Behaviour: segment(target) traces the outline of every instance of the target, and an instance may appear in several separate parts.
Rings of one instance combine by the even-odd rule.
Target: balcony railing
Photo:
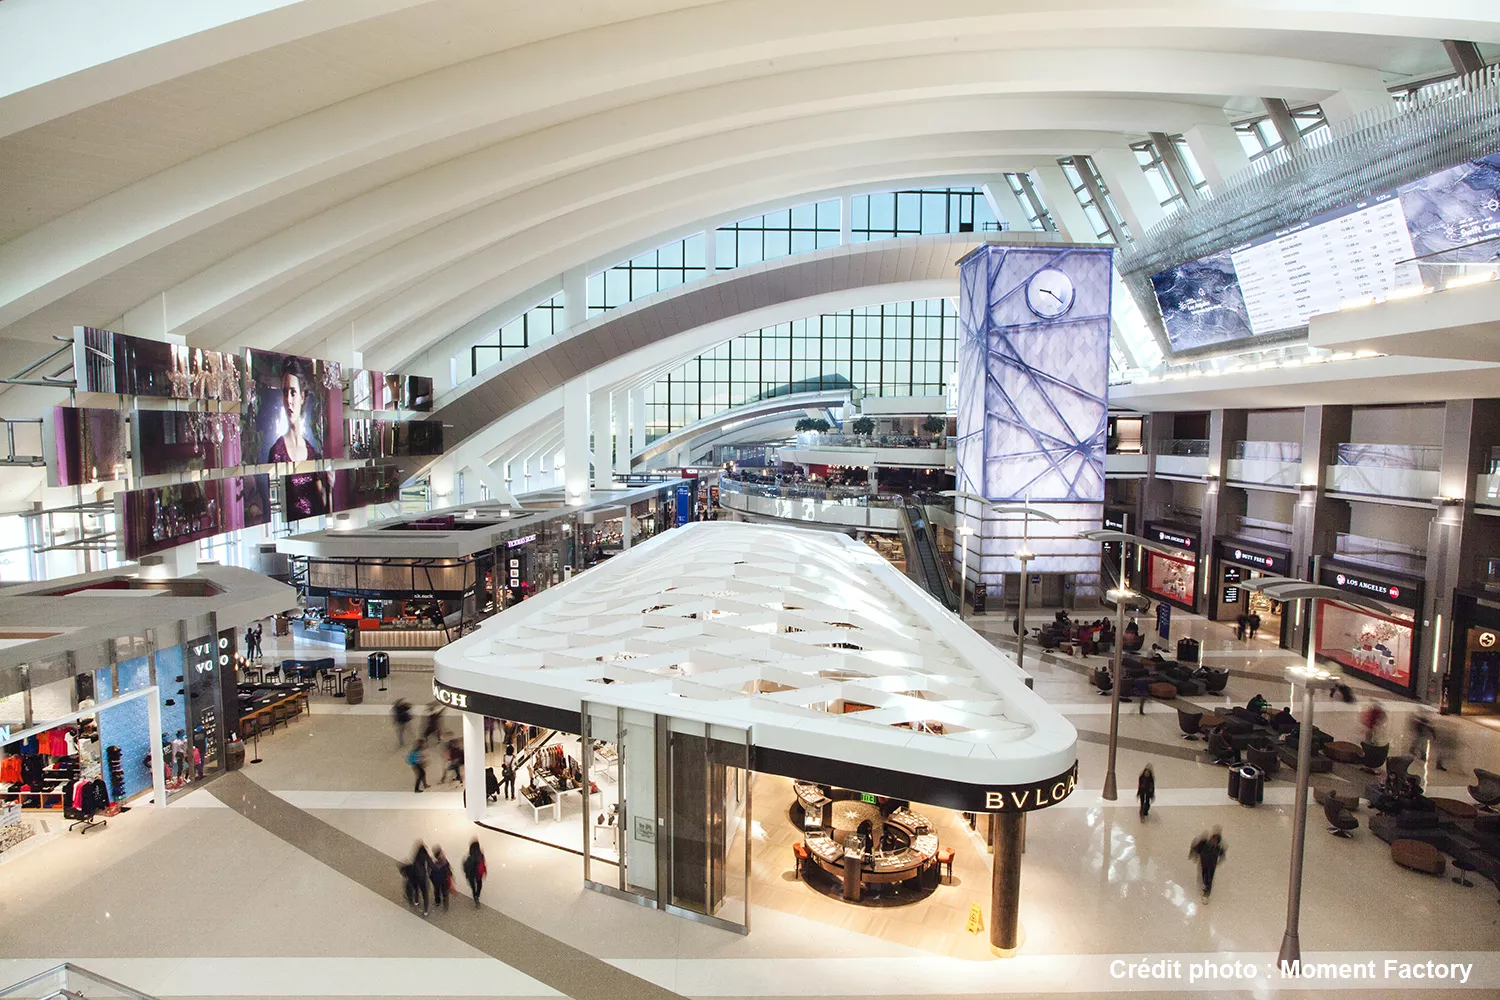
[[[1263,541],[1276,547],[1291,550],[1293,530],[1288,524],[1236,515],[1231,522],[1231,531],[1235,537],[1248,541]]]
[[[1328,468],[1326,485],[1330,490],[1353,494],[1421,499],[1429,499],[1440,494],[1441,446],[1346,443],[1338,446],[1336,464]]]
[[[1208,452],[1209,442],[1205,439],[1176,439],[1164,442],[1155,459],[1155,472],[1160,475],[1173,475],[1200,478],[1206,477],[1208,472]]]
[[[1290,487],[1295,487],[1300,482],[1301,466],[1301,444],[1297,442],[1275,441],[1235,441],[1233,447],[1233,457],[1226,462],[1226,477],[1231,481]]]
[[[901,448],[942,449],[948,447],[952,438],[911,435],[864,435],[821,433],[798,433],[797,446],[804,448]]]
[[[1207,457],[1209,453],[1209,441],[1205,439],[1175,439],[1165,442],[1159,454],[1164,455],[1176,456]]]
[[[1335,539],[1335,554],[1340,560],[1367,566],[1386,569],[1410,575],[1424,576],[1426,566],[1426,554],[1424,550],[1387,540],[1339,532]]]

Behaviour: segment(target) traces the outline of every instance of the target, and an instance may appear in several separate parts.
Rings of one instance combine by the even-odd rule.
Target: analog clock
[[[1055,319],[1067,313],[1074,304],[1075,288],[1071,279],[1065,272],[1048,266],[1040,270],[1029,279],[1026,286],[1026,303],[1033,313],[1043,319]]]

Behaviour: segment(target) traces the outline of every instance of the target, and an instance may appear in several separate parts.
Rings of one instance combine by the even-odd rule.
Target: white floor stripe
[[[290,804],[305,810],[382,810],[397,809],[420,810],[459,810],[463,808],[461,792],[429,791],[421,793],[364,791],[281,790],[272,792]]]
[[[1500,965],[1486,952],[1331,952],[1306,955],[1308,963],[1373,963],[1373,977],[1283,979],[1275,964],[1275,953],[1219,953],[1088,955],[1020,955],[1012,959],[981,962],[942,958],[698,959],[615,959],[611,965],[690,997],[769,996],[995,995],[1003,987],[1005,993],[1185,992],[1221,996],[1231,992],[1250,992],[1258,996],[1309,990],[1408,990],[1461,988],[1492,993],[1500,987]],[[1469,965],[1467,983],[1460,985],[1456,976],[1444,979],[1403,979],[1385,974],[1387,959],[1408,965],[1433,963]],[[1166,963],[1155,970],[1166,975],[1144,979],[1128,979],[1125,970],[1143,960]],[[1212,962],[1221,972],[1239,962],[1239,975],[1209,977],[1206,966]]]
[[[320,958],[272,956],[213,958],[69,958],[75,965],[153,996],[252,996],[275,997],[350,996],[424,996],[559,997],[563,994],[493,958]],[[62,963],[64,959],[0,959],[0,982],[10,984]]]

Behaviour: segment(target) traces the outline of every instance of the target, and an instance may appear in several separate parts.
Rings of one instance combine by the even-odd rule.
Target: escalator
[[[957,610],[958,605],[949,583],[948,576],[940,563],[928,524],[920,506],[902,501],[903,514],[901,534],[907,553],[907,574],[950,610]]]

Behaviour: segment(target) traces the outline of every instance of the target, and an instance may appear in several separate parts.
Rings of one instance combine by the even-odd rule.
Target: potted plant
[[[853,421],[851,427],[853,433],[857,435],[866,436],[873,435],[875,428],[875,421],[871,418],[867,416],[861,416]]]
[[[923,430],[928,433],[935,436],[942,434],[945,430],[948,422],[942,417],[934,415],[926,418],[921,425]]]

